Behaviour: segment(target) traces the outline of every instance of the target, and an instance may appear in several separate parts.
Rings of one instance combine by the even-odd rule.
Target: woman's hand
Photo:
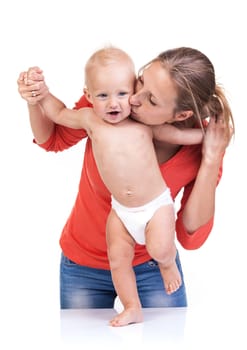
[[[43,71],[37,67],[31,67],[26,72],[21,72],[17,81],[18,86],[18,90],[22,98],[27,101],[28,105],[28,109],[30,122],[32,130],[36,143],[41,144],[47,141],[52,133],[54,129],[54,124],[45,114],[39,102],[46,96],[49,95],[49,91],[44,80]]]
[[[218,118],[212,117],[210,119],[206,129],[204,140],[203,139],[202,152],[203,160],[210,163],[215,162],[221,162],[221,161],[226,149],[230,142],[233,134],[233,128],[227,124],[223,116],[219,115]]]
[[[31,67],[25,72],[21,72],[17,81],[18,87],[18,91],[23,99],[25,99],[30,105],[34,105],[36,104],[46,96],[49,92],[49,90],[44,80],[44,78],[42,70],[38,67]]]

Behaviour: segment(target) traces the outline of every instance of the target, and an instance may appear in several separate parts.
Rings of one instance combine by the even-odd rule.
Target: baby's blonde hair
[[[133,61],[129,55],[124,51],[116,47],[112,46],[107,46],[94,52],[90,57],[87,62],[85,66],[85,83],[87,87],[91,74],[92,70],[99,66],[104,67],[105,67],[112,64],[123,64],[128,65],[131,72],[135,75],[135,67]]]

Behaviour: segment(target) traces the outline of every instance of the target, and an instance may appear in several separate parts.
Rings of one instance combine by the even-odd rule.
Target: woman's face
[[[148,125],[160,125],[166,122],[170,122],[174,121],[174,113],[176,105],[177,92],[169,75],[160,62],[154,62],[147,66],[144,70],[137,82],[135,94],[130,97],[130,101],[133,119]]]

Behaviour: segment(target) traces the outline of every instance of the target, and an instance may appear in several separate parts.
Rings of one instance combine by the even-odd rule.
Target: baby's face
[[[128,65],[118,64],[117,63],[111,65],[97,68],[93,71],[89,80],[88,93],[88,97],[93,105],[95,113],[102,119],[110,123],[117,123],[123,120],[129,116],[131,111],[129,100],[134,91],[135,75]]]

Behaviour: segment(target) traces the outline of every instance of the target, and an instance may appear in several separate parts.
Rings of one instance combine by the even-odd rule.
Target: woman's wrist
[[[216,152],[209,152],[207,153],[202,155],[201,165],[202,164],[203,164],[209,167],[219,167],[221,165],[224,154],[220,154]]]

